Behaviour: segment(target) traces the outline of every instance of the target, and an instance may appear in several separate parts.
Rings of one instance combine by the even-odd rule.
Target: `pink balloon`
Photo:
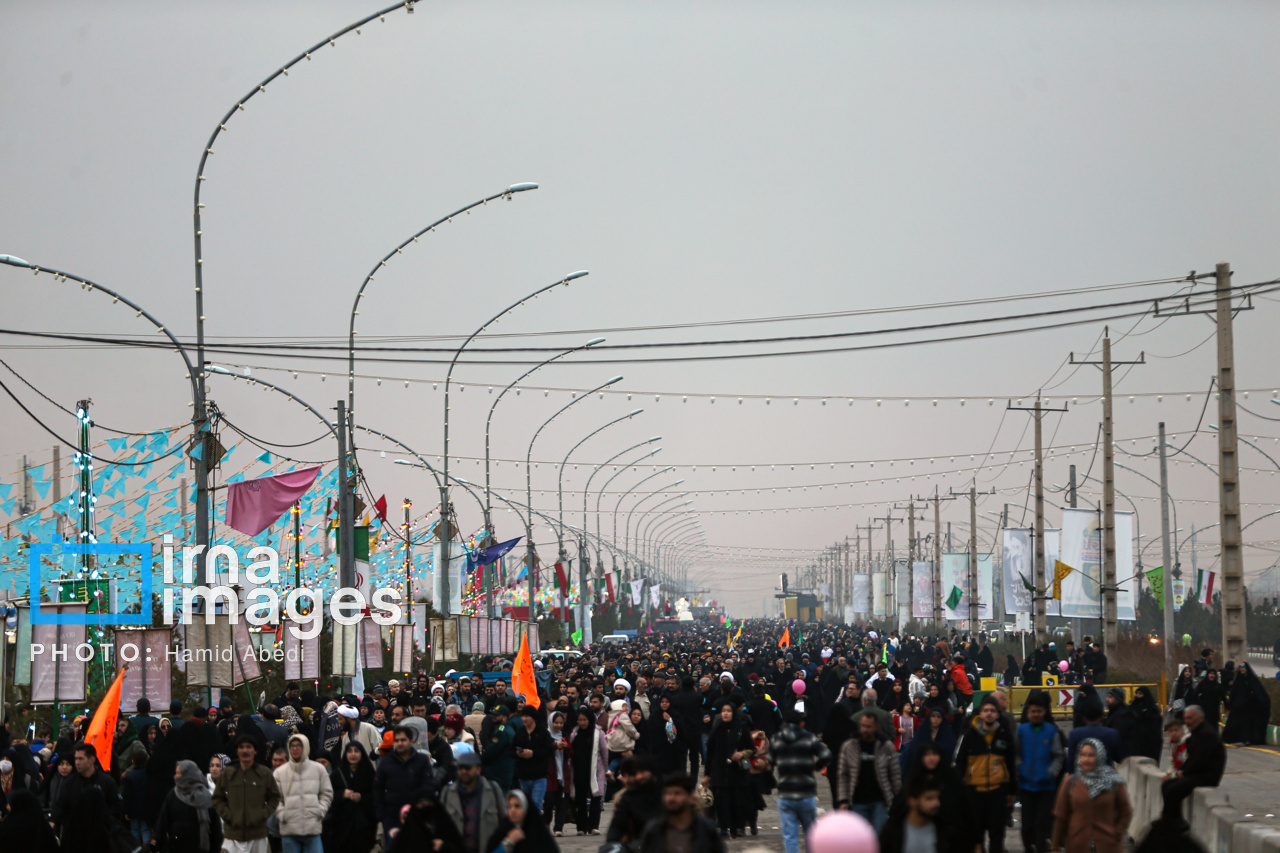
[[[792,685],[793,691],[797,696],[804,695],[806,688],[806,683],[800,679],[794,680]]]
[[[851,811],[836,810],[825,814],[817,820],[808,833],[806,848],[810,853],[878,853],[879,848],[877,836],[871,825],[862,817]]]
[[[1064,660],[1059,662],[1059,668],[1061,672],[1065,673],[1069,668],[1068,662]]]

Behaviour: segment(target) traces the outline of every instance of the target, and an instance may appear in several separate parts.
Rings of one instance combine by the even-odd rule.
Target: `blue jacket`
[[[1025,721],[1018,727],[1017,734],[1020,747],[1020,761],[1018,769],[1019,787],[1024,790],[1038,792],[1055,791],[1065,762],[1065,738],[1056,724],[1047,721],[1037,726]]]

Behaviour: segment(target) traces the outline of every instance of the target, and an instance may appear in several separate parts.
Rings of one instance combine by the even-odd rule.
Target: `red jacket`
[[[962,663],[955,663],[951,670],[950,675],[956,690],[961,693],[967,696],[972,696],[974,691],[973,686]]]

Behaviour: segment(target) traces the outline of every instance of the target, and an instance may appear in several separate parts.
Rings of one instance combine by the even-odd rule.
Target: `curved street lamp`
[[[675,466],[667,466],[667,467],[656,471],[638,481],[630,488],[621,494],[616,504],[613,513],[613,532],[612,539],[616,547],[617,544],[617,518],[622,501],[638,487],[660,475],[668,473],[675,470]],[[610,479],[601,490],[601,495],[603,496],[604,489],[613,478]],[[625,544],[621,552],[628,553]]]
[[[444,475],[444,482],[440,488],[441,511],[442,518],[449,518],[448,477],[449,463],[449,404],[451,377],[454,368],[460,355],[471,342],[487,328],[509,312],[544,293],[552,289],[588,275],[587,270],[572,272],[551,284],[538,289],[508,306],[493,316],[467,337],[455,352],[449,364],[444,385],[443,440],[442,470]],[[447,553],[449,537],[449,524],[445,523],[440,529],[442,547]],[[443,615],[449,615],[449,600],[448,577],[447,572],[445,578]]]
[[[573,406],[594,394],[622,380],[623,376],[615,376],[604,383],[576,397],[558,410],[539,426],[533,435],[528,446],[526,460],[526,501],[532,515],[532,492],[531,487],[532,451],[537,439],[545,428],[563,413]],[[534,550],[530,518],[526,529],[527,539],[526,557],[527,561],[529,590],[529,621],[536,621],[535,612],[536,573],[534,565]]]
[[[445,223],[451,222],[453,218],[495,200],[502,198],[510,201],[515,194],[539,188],[537,183],[526,182],[514,184],[499,193],[495,193],[456,210],[421,229],[400,243],[380,259],[364,278],[358,290],[353,303],[349,320],[348,361],[348,398],[347,411],[354,420],[355,354],[355,322],[358,315],[361,301],[369,284],[374,280],[374,275],[405,248],[415,243],[424,235],[435,231],[436,227]]]
[[[659,447],[652,450],[620,468],[605,482],[597,496],[595,511],[596,519],[596,533],[595,537],[598,544],[604,541],[601,535],[600,522],[601,511],[600,506],[605,491],[610,483],[624,472],[636,466],[643,460],[659,453],[663,449]],[[647,444],[661,440],[661,436],[654,436],[646,442],[640,442],[615,455],[595,469],[584,488],[583,528],[587,528],[587,501],[591,480],[600,469],[610,464],[620,457]],[[613,567],[616,571],[616,562],[617,552],[616,543],[610,549],[614,559]],[[599,547],[597,547],[597,562],[601,561]]]
[[[634,547],[631,537],[631,521],[634,514],[640,505],[653,498],[666,492],[667,489],[673,488],[683,484],[684,479],[682,478],[667,485],[654,490],[639,498],[629,511],[627,516],[627,520],[624,533],[624,546],[630,548]],[[639,552],[638,547],[635,552]]]
[[[492,532],[489,510],[487,506],[490,487],[490,431],[493,416],[497,406],[508,392],[531,374],[545,366],[570,354],[590,348],[604,342],[604,337],[593,339],[581,345],[567,349],[547,359],[532,367],[502,389],[490,406],[485,425],[485,455],[486,527]]]

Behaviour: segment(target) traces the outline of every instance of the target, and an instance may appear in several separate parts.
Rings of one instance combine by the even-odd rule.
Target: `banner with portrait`
[[[1002,583],[1005,615],[1014,615],[1020,612],[1033,612],[1034,586],[1034,531],[1030,529],[1004,529],[1003,537]],[[1060,556],[1061,531],[1057,529],[1045,529],[1045,596],[1052,596],[1053,567]],[[1059,616],[1059,601],[1048,599],[1046,603],[1046,616]]]
[[[853,577],[852,592],[852,607],[855,613],[865,615],[871,613],[871,579],[869,575],[856,573]]]
[[[1102,611],[1101,593],[1103,562],[1103,533],[1101,516],[1095,509],[1063,509],[1060,560],[1074,569],[1062,582],[1061,616],[1100,619]],[[1136,619],[1133,544],[1133,513],[1115,512],[1117,615],[1122,622]]]
[[[967,552],[942,554],[941,583],[944,601],[943,616],[949,620],[968,620],[970,616],[970,597],[969,556]],[[978,555],[977,570],[978,597],[977,618],[981,620],[992,619],[992,554],[980,554]],[[954,607],[950,606],[952,592],[957,588],[961,594]]]
[[[934,618],[934,607],[933,562],[916,562],[912,565],[911,604],[911,618],[930,620]]]

